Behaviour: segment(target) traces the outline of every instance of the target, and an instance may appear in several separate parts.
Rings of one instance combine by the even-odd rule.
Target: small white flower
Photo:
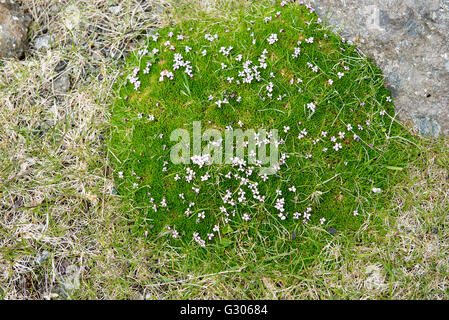
[[[279,40],[277,36],[277,34],[271,34],[269,38],[267,40],[270,45],[271,45],[278,41]]]
[[[382,191],[380,188],[374,187],[373,186],[372,191],[373,193],[380,194]]]
[[[305,39],[306,43],[313,43],[314,42],[314,38],[312,37]]]
[[[294,53],[292,55],[293,59],[294,58],[300,57],[299,56],[301,52],[301,49],[298,47],[294,47]]]
[[[333,148],[336,152],[337,151],[341,149],[342,149],[342,144],[340,143],[336,143]]]
[[[309,103],[308,105],[307,103],[307,107],[310,111],[311,109],[311,112],[315,112],[316,106],[314,103]]]

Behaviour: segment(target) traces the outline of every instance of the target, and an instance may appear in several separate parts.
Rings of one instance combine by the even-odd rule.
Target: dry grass
[[[122,217],[120,200],[112,194],[113,185],[103,144],[103,132],[108,116],[108,104],[113,94],[112,87],[124,56],[137,47],[144,34],[157,24],[154,1],[123,0],[119,14],[110,13],[109,8],[119,2],[106,0],[88,1],[29,0],[21,4],[34,18],[30,33],[31,43],[45,32],[53,37],[52,48],[39,51],[31,48],[24,61],[6,60],[0,67],[0,298],[11,299],[85,298],[153,298],[273,298],[293,299],[304,298],[346,298],[363,299],[384,297],[403,299],[448,299],[448,256],[449,234],[447,230],[449,209],[448,142],[426,147],[418,164],[413,167],[409,179],[397,187],[396,197],[390,208],[375,214],[382,217],[386,235],[378,234],[369,219],[359,232],[357,245],[349,245],[347,239],[337,237],[324,248],[320,260],[300,275],[268,275],[257,283],[246,283],[238,270],[225,270],[221,273],[208,275],[190,274],[174,267],[183,257],[175,256],[173,251],[153,247],[142,239],[131,239]],[[65,75],[70,77],[70,91],[58,92],[57,79]],[[68,64],[61,73],[54,70],[63,60]],[[48,258],[39,261],[48,252]]]
[[[112,93],[111,87],[116,78],[119,65],[127,53],[135,49],[140,39],[156,25],[156,1],[144,1],[132,0],[120,1],[120,12],[116,15],[109,11],[116,1],[98,0],[59,1],[55,0],[23,1],[22,6],[34,18],[30,31],[30,50],[23,61],[5,60],[0,70],[0,211],[0,296],[7,298],[46,298],[54,291],[66,294],[70,287],[62,284],[74,273],[84,277],[88,261],[102,254],[100,241],[114,225],[115,210],[104,205],[115,206],[110,196],[112,185],[106,165],[102,130],[106,121],[108,104]],[[52,47],[47,50],[36,50],[33,46],[34,40],[45,34],[52,37]],[[70,82],[70,90],[65,93],[58,89],[58,79],[67,76]],[[51,253],[48,260],[40,266],[34,259],[45,251]],[[58,65],[67,64],[66,68],[60,72],[54,70]]]
[[[375,213],[383,217],[383,226],[387,231],[386,235],[372,235],[373,242],[361,241],[359,245],[351,247],[342,246],[339,242],[331,243],[324,253],[328,260],[333,260],[333,268],[325,270],[322,262],[314,268],[316,277],[320,278],[327,289],[339,294],[335,296],[352,298],[371,299],[383,297],[398,299],[448,299],[449,267],[447,259],[449,251],[449,234],[447,227],[449,220],[449,176],[448,165],[449,143],[438,147],[434,146],[424,151],[418,165],[411,168],[409,179],[396,187],[396,195],[390,208],[385,208],[384,212]],[[370,232],[369,227],[360,233]],[[364,239],[362,233],[359,238]]]

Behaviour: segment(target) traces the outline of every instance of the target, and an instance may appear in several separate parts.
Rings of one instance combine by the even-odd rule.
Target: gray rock
[[[366,55],[373,59],[385,74],[387,88],[391,90],[397,108],[399,119],[411,123],[418,132],[426,136],[449,135],[449,1],[435,0],[314,0],[314,6],[317,12],[327,23],[336,27],[336,31],[341,30],[342,37],[355,42]]]
[[[9,58],[17,58],[22,56],[27,46],[27,33],[28,27],[31,21],[30,17],[26,15],[14,1],[10,0],[0,0],[0,58],[6,57]]]
[[[50,257],[50,253],[48,251],[44,250],[41,254],[38,254],[35,258],[35,262],[40,265],[44,262]]]
[[[72,293],[72,292],[80,287],[80,278],[81,268],[77,266],[73,265],[71,265],[67,267],[66,274],[61,280],[61,288],[63,288],[65,293]]]
[[[441,131],[441,128],[437,121],[426,117],[419,117],[414,119],[415,125],[418,129],[421,134],[428,137],[435,137],[439,135]]]
[[[108,8],[109,12],[115,15],[118,15],[121,11],[122,9],[120,5],[116,5],[118,6],[112,6]]]
[[[56,94],[57,93],[65,93],[69,91],[70,89],[71,84],[70,83],[70,76],[67,74],[61,74],[57,79],[53,81],[53,88]]]
[[[33,44],[35,49],[38,50],[46,50],[51,48],[52,40],[51,36],[49,35],[45,35],[35,39],[34,44]]]

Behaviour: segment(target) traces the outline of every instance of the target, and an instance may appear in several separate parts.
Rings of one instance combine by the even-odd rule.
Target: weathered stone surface
[[[50,35],[45,35],[35,39],[34,44],[33,44],[35,49],[38,50],[45,50],[50,49],[52,44],[52,40]]]
[[[67,74],[61,74],[57,79],[53,81],[53,88],[55,93],[60,94],[68,92],[70,89],[70,76]]]
[[[449,135],[449,0],[314,0],[314,6],[318,14],[330,24],[336,26],[336,30],[341,30],[341,36],[356,43],[366,55],[374,60],[384,73],[387,86],[391,91],[401,120],[408,121],[422,134],[428,136]]]
[[[13,0],[0,0],[0,58],[5,57],[20,57],[23,53],[26,47],[27,30],[31,20],[20,8]]]

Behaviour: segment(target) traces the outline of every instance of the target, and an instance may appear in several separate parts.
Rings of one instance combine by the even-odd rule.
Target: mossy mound
[[[386,204],[394,181],[402,174],[409,152],[408,134],[394,119],[394,106],[384,85],[381,72],[351,44],[346,42],[327,29],[309,6],[284,1],[275,5],[260,3],[229,10],[225,20],[210,13],[185,14],[172,25],[160,30],[149,38],[147,47],[135,53],[128,61],[128,74],[119,87],[120,97],[113,106],[112,113],[110,148],[119,194],[132,203],[130,214],[137,230],[151,238],[161,237],[177,244],[221,247],[240,246],[282,247],[290,250],[319,248],[325,241],[330,227],[340,231],[355,231],[373,210]],[[201,124],[201,133],[213,128],[225,138],[226,131],[257,129],[278,130],[275,144],[279,149],[279,160],[272,175],[260,175],[260,162],[250,162],[251,152],[231,163],[203,164],[200,158],[191,159],[195,143],[192,138],[195,121]],[[188,164],[171,162],[172,148],[181,141],[169,139],[180,128],[190,133]],[[255,142],[262,147],[274,138],[269,134]],[[204,139],[202,149],[212,140]]]

